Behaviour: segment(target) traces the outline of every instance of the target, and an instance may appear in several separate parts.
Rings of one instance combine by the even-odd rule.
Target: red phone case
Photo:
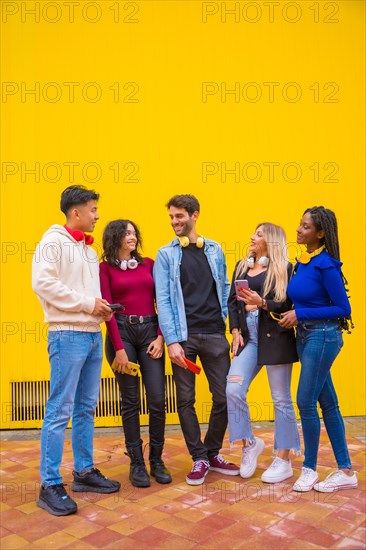
[[[184,357],[184,361],[186,364],[187,368],[191,371],[196,374],[200,374],[201,370],[201,367]]]

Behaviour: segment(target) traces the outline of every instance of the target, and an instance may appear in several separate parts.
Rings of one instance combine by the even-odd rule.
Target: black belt
[[[138,315],[137,315],[116,314],[117,321],[121,320],[122,321],[126,322],[133,325],[137,324],[141,324],[155,322],[157,321],[157,315],[144,316]]]

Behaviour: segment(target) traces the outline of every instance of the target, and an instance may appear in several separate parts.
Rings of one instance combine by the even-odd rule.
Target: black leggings
[[[146,392],[149,415],[149,429],[150,445],[159,446],[164,445],[165,417],[165,364],[164,355],[159,359],[153,359],[146,351],[151,342],[157,338],[157,321],[147,323],[130,325],[127,321],[116,319],[123,344],[129,360],[139,364],[142,377]],[[139,377],[115,372],[121,395],[122,403],[122,419],[125,436],[126,448],[138,447],[142,442],[140,435],[140,419],[139,415],[140,405]],[[108,334],[106,340],[106,355],[110,366],[115,358],[115,351]]]

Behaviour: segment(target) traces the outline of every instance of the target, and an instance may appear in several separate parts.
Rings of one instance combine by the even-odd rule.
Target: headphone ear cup
[[[198,237],[197,240],[196,245],[198,248],[202,248],[204,245],[204,241],[203,237]]]
[[[94,241],[94,237],[91,235],[86,235],[85,233],[85,241],[86,245],[92,245]]]
[[[182,237],[178,237],[178,239],[180,243],[183,248],[187,247],[189,244],[189,238],[186,236],[180,236]]]
[[[264,267],[267,267],[269,263],[269,258],[265,256],[263,256],[258,260],[258,264]]]
[[[84,233],[80,230],[73,230],[71,234],[73,234],[72,235],[76,241],[80,241],[84,240]]]
[[[127,261],[125,260],[121,260],[120,263],[120,269],[124,271],[128,270],[127,269]]]

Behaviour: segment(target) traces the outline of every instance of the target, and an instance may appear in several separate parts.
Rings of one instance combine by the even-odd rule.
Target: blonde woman
[[[230,442],[243,441],[242,460],[239,474],[244,478],[251,477],[255,472],[258,458],[264,448],[264,442],[253,435],[247,398],[247,393],[251,383],[263,366],[267,365],[267,373],[274,405],[275,417],[275,426],[274,449],[277,455],[270,466],[262,475],[262,482],[273,483],[283,481],[293,475],[289,451],[300,452],[300,443],[298,429],[290,390],[292,363],[298,360],[297,355],[294,331],[281,328],[278,323],[279,314],[292,308],[286,294],[287,286],[293,269],[287,260],[286,236],[282,227],[269,223],[260,223],[252,236],[248,257],[238,262],[235,269],[228,303],[230,327],[233,337],[233,359],[227,379],[227,398]],[[247,282],[234,284],[236,280],[246,280]]]

